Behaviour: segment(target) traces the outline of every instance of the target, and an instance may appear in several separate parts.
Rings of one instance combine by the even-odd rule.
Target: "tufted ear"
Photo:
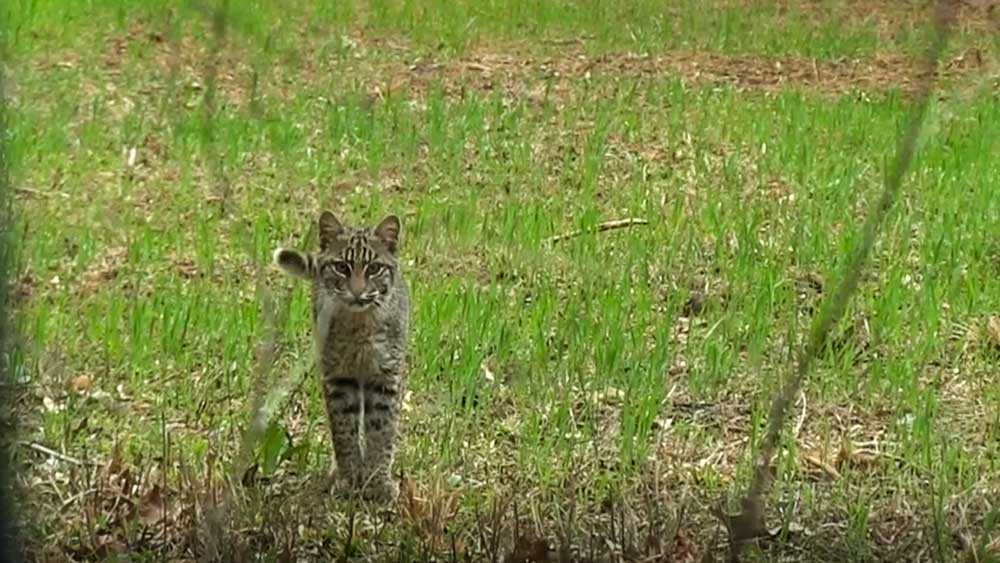
[[[287,273],[293,276],[306,279],[312,279],[315,274],[315,262],[313,257],[309,254],[291,249],[279,248],[274,252],[273,259],[274,263]]]
[[[375,236],[379,238],[387,247],[390,252],[396,254],[399,244],[399,238],[401,227],[399,218],[395,215],[388,215],[375,227],[374,232]]]
[[[329,211],[323,211],[319,219],[319,237],[321,250],[327,250],[344,231],[343,225],[335,215]]]

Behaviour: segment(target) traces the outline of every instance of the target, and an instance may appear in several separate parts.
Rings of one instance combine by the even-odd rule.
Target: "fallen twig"
[[[807,402],[805,392],[800,390],[800,394],[802,406],[801,412],[797,422],[794,428],[793,436],[797,438],[799,435],[804,424],[807,414]]]
[[[542,43],[551,45],[564,46],[577,44],[578,45],[584,45],[586,41],[593,40],[595,36],[589,35],[581,35],[583,36],[572,38],[559,38],[543,39]]]
[[[467,70],[471,70],[486,73],[490,72],[494,69],[484,64],[476,62],[469,62],[464,65]]]
[[[77,465],[84,465],[84,462],[60,452],[54,450],[36,442],[23,442],[22,444],[34,450],[65,462]]]
[[[810,454],[801,454],[802,459],[821,470],[834,480],[839,480],[841,476],[838,470],[832,465],[824,461],[818,457]]]
[[[14,192],[18,194],[26,195],[30,196],[48,198],[48,197],[59,196],[63,198],[69,198],[70,196],[64,192],[56,191],[44,191],[22,186],[14,187]]]
[[[591,229],[584,229],[554,236],[547,239],[546,242],[552,244],[571,238],[578,236],[639,225],[644,225],[648,224],[648,220],[637,218],[628,218],[617,220],[607,221],[599,224],[595,227]]]

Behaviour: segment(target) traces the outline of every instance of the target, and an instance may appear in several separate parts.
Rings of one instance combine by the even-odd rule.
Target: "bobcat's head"
[[[324,296],[352,311],[363,311],[384,305],[399,279],[398,243],[401,227],[400,220],[394,215],[389,215],[373,228],[353,228],[346,226],[332,212],[324,211],[318,220],[320,252],[315,254],[291,249],[278,248],[274,254],[274,262],[290,275],[313,281],[316,297]]]

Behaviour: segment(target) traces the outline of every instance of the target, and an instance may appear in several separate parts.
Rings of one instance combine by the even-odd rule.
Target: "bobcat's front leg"
[[[378,501],[390,501],[395,499],[399,491],[399,485],[392,477],[391,470],[397,446],[399,431],[399,417],[406,383],[400,379],[369,382],[364,386],[364,411],[365,439],[366,443],[363,472],[363,495],[366,499]]]
[[[362,466],[362,457],[359,433],[360,416],[362,401],[360,384],[357,379],[345,377],[333,377],[326,380],[324,386],[325,399],[331,430],[337,469],[335,479],[336,491],[341,494],[350,494],[358,490]]]

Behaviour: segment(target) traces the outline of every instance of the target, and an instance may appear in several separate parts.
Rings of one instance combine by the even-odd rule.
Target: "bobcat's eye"
[[[366,275],[369,277],[374,277],[382,273],[385,268],[380,264],[372,262],[367,265],[366,270]]]
[[[337,261],[333,263],[333,267],[337,274],[346,277],[350,276],[351,272],[350,265],[343,261]]]

